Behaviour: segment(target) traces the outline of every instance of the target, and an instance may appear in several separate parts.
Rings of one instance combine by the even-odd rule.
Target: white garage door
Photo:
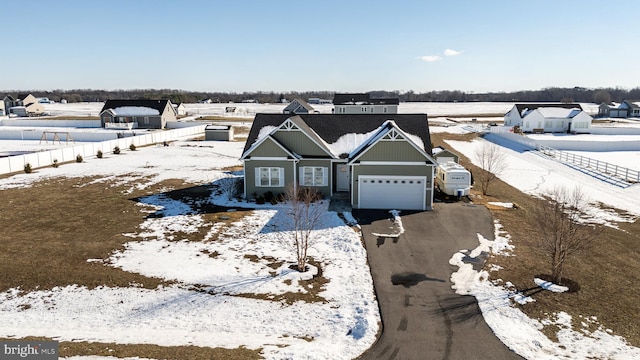
[[[412,176],[367,176],[358,176],[359,192],[359,208],[366,209],[390,209],[413,210],[424,210],[425,199],[426,193],[425,189],[426,177]]]

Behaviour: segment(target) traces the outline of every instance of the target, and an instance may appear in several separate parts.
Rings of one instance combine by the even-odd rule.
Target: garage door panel
[[[365,209],[393,209],[416,210],[423,210],[424,208],[426,194],[425,189],[426,178],[413,176],[359,176],[359,207]]]

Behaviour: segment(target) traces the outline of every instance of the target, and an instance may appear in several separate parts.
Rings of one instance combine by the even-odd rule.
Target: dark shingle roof
[[[108,109],[114,109],[120,107],[145,107],[155,109],[161,114],[163,113],[169,100],[107,100],[104,105],[100,113]]]
[[[266,126],[273,126],[277,127],[287,119],[293,116],[298,116],[326,142],[330,144],[335,142],[343,135],[351,133],[364,134],[371,132],[377,129],[387,120],[394,120],[397,125],[406,133],[417,136],[422,140],[427,154],[431,154],[431,144],[427,118],[427,114],[302,114],[294,115],[288,114],[258,113],[255,117],[244,148],[243,153],[245,153],[255,142],[261,129]]]
[[[346,94],[337,93],[334,95],[333,104],[336,105],[363,104],[368,105],[377,105],[392,104],[399,105],[399,98],[371,98],[369,93],[358,93]]]
[[[577,108],[583,110],[580,104],[576,103],[568,103],[570,104],[564,103],[524,103],[520,104],[515,104],[519,114],[522,114],[523,110],[527,109],[530,111],[540,108],[548,107],[563,108],[570,109]]]

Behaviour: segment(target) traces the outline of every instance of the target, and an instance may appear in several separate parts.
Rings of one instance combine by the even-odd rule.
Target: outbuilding
[[[233,126],[229,125],[207,125],[205,128],[205,141],[234,141],[234,131]]]

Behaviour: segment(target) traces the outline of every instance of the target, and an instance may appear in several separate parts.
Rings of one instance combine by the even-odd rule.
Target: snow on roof
[[[124,107],[119,107],[111,109],[115,116],[156,116],[161,115],[159,111],[155,109],[147,107],[131,106],[122,106]]]
[[[334,155],[339,156],[342,154],[349,154],[359,147],[364,143],[374,134],[379,130],[377,128],[376,130],[363,134],[354,133],[350,133],[342,135],[337,141],[328,145],[328,146]]]
[[[541,107],[536,110],[544,117],[547,118],[571,118],[578,114],[582,110],[575,108],[571,109],[563,108],[545,107]]]

